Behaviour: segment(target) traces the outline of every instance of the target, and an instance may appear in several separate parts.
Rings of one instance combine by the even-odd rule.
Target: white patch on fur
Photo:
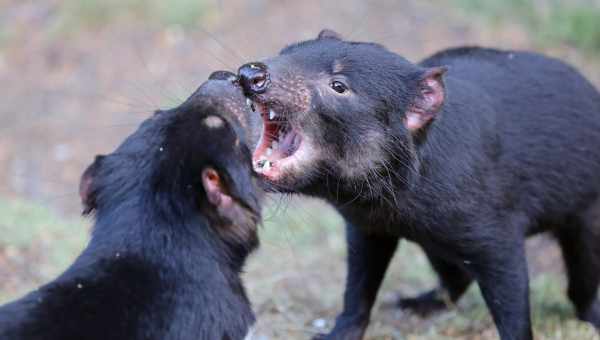
[[[220,128],[224,126],[224,122],[223,119],[217,116],[208,116],[208,117],[204,119],[204,124],[208,127],[213,129]]]

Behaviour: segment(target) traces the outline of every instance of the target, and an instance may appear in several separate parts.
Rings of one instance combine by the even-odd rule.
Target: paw
[[[398,307],[408,310],[421,316],[427,316],[446,309],[453,303],[450,300],[449,296],[439,289],[435,289],[412,298],[400,298],[397,303]]]

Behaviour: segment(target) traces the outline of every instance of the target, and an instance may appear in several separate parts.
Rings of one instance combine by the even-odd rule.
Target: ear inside
[[[207,215],[211,219],[211,224],[220,236],[229,241],[241,242],[245,246],[251,246],[257,242],[255,231],[256,225],[255,216],[251,214],[233,199],[226,187],[223,179],[215,169],[209,167],[202,170],[202,184],[204,188],[209,205]]]
[[[445,89],[442,77],[448,69],[442,66],[430,68],[424,71],[419,82],[418,89],[416,96],[406,112],[404,122],[406,128],[413,133],[422,129],[428,125],[431,121],[435,119],[445,100]]]
[[[230,207],[232,203],[232,199],[229,195],[219,174],[215,169],[211,168],[207,168],[202,171],[202,183],[207,196],[208,202],[219,210],[221,209]]]
[[[342,40],[341,35],[334,31],[329,29],[323,29],[320,33],[319,32],[318,39],[331,39]]]
[[[90,213],[97,208],[96,200],[95,183],[94,183],[96,175],[102,161],[105,156],[97,155],[93,163],[85,170],[81,178],[79,188],[79,192],[83,207],[83,214],[85,215]]]

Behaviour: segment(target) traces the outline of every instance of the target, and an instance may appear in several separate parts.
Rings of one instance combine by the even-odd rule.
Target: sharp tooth
[[[266,171],[270,170],[271,166],[271,162],[267,160],[264,165],[263,170]]]
[[[269,120],[273,120],[276,116],[276,113],[271,109],[269,112]]]
[[[252,107],[252,101],[248,98],[246,98],[246,103],[248,107]]]

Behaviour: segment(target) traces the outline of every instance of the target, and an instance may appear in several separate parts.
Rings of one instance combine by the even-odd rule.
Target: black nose
[[[240,80],[240,83],[247,95],[248,94],[259,94],[265,92],[268,87],[270,83],[269,74],[267,71],[267,67],[265,64],[258,62],[254,62],[243,65],[239,68],[238,72]]]

